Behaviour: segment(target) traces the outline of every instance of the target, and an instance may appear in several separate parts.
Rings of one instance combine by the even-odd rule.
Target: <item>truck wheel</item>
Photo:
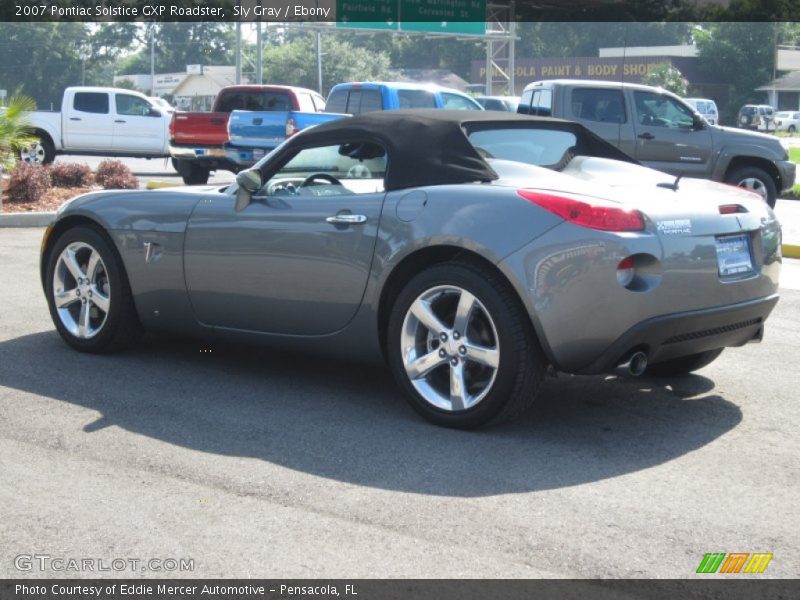
[[[796,131],[796,129],[795,125],[790,125],[788,128],[788,132],[793,135]]]
[[[645,376],[662,377],[675,376],[684,375],[702,368],[708,365],[719,357],[724,349],[720,348],[683,357],[676,358],[648,366],[645,372]]]
[[[207,183],[210,175],[210,170],[190,161],[182,160],[176,160],[174,165],[186,185],[203,185]]]
[[[726,182],[733,185],[747,189],[760,195],[765,202],[773,209],[777,199],[777,190],[776,185],[771,176],[765,171],[758,167],[742,167],[732,172],[727,179]]]
[[[49,164],[53,162],[55,158],[55,149],[51,140],[46,135],[34,135],[34,141],[20,148],[20,160],[32,164]]]

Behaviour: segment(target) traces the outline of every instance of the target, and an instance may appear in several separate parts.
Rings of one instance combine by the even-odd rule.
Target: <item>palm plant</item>
[[[5,108],[0,108],[0,178],[4,171],[9,169],[14,165],[16,155],[25,144],[32,143],[33,139],[30,134],[28,113],[36,108],[33,100],[24,96],[16,96],[11,99]],[[0,205],[2,202],[2,196],[0,192]]]

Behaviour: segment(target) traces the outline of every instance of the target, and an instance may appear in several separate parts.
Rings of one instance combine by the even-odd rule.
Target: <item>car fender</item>
[[[733,160],[753,159],[755,161],[767,161],[774,165],[777,162],[784,159],[781,155],[757,143],[751,143],[734,142],[723,144],[716,152],[712,175],[712,179],[718,181],[724,181],[726,175]]]

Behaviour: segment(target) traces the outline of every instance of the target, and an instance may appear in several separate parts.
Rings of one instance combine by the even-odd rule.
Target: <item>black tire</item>
[[[796,131],[796,127],[794,125],[790,125],[788,128],[788,133],[793,135]]]
[[[649,365],[645,372],[645,376],[664,377],[684,375],[702,368],[708,365],[718,358],[723,351],[721,347],[720,349],[712,350],[670,360]]]
[[[102,231],[92,226],[80,225],[65,231],[53,244],[48,253],[45,286],[46,297],[51,316],[58,332],[67,344],[78,351],[90,353],[105,353],[121,350],[130,346],[140,337],[143,331],[136,312],[128,279],[122,262],[112,243]],[[88,338],[81,338],[70,332],[59,317],[55,304],[54,293],[54,274],[62,251],[69,245],[76,242],[81,242],[88,245],[99,253],[103,263],[109,289],[109,309],[104,322],[95,336]]]
[[[171,164],[173,168],[176,172],[180,173],[180,171],[178,159],[174,158],[171,158]]]
[[[776,184],[772,177],[764,170],[758,167],[748,166],[736,169],[727,177],[726,182],[732,185],[739,186],[747,179],[757,180],[764,189],[766,193],[766,200],[768,205],[772,208],[775,206],[778,193]]]
[[[387,333],[387,357],[392,371],[400,387],[404,390],[411,405],[418,413],[435,424],[460,429],[471,429],[490,422],[495,423],[515,417],[531,406],[540,388],[544,374],[545,362],[524,308],[506,282],[489,269],[471,264],[453,262],[433,266],[418,274],[407,283],[396,298],[390,314]],[[494,381],[488,387],[485,396],[470,408],[459,410],[445,410],[428,401],[417,391],[406,372],[402,357],[401,340],[403,324],[411,305],[420,295],[433,288],[450,285],[466,290],[477,299],[493,321],[497,335],[496,344],[501,351]],[[446,364],[438,368],[449,368]]]
[[[26,152],[24,149],[19,152],[19,157],[21,161],[43,165],[50,164],[55,160],[56,154],[54,145],[51,139],[45,134],[38,134],[38,133],[31,136],[36,140],[33,144],[41,147],[42,152],[39,160],[34,160],[33,156],[39,153],[34,152]]]
[[[210,175],[210,169],[197,164],[191,161],[180,159],[176,159],[174,165],[186,185],[203,185],[207,183]]]

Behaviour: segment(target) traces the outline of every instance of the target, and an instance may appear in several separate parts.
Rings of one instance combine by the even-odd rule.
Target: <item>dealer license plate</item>
[[[746,234],[741,234],[737,235],[716,237],[716,248],[718,265],[718,269],[720,277],[729,277],[752,273],[754,270],[750,245],[750,237]]]
[[[253,158],[254,160],[258,160],[264,157],[265,153],[266,152],[262,149],[254,149],[252,153],[253,154]]]

